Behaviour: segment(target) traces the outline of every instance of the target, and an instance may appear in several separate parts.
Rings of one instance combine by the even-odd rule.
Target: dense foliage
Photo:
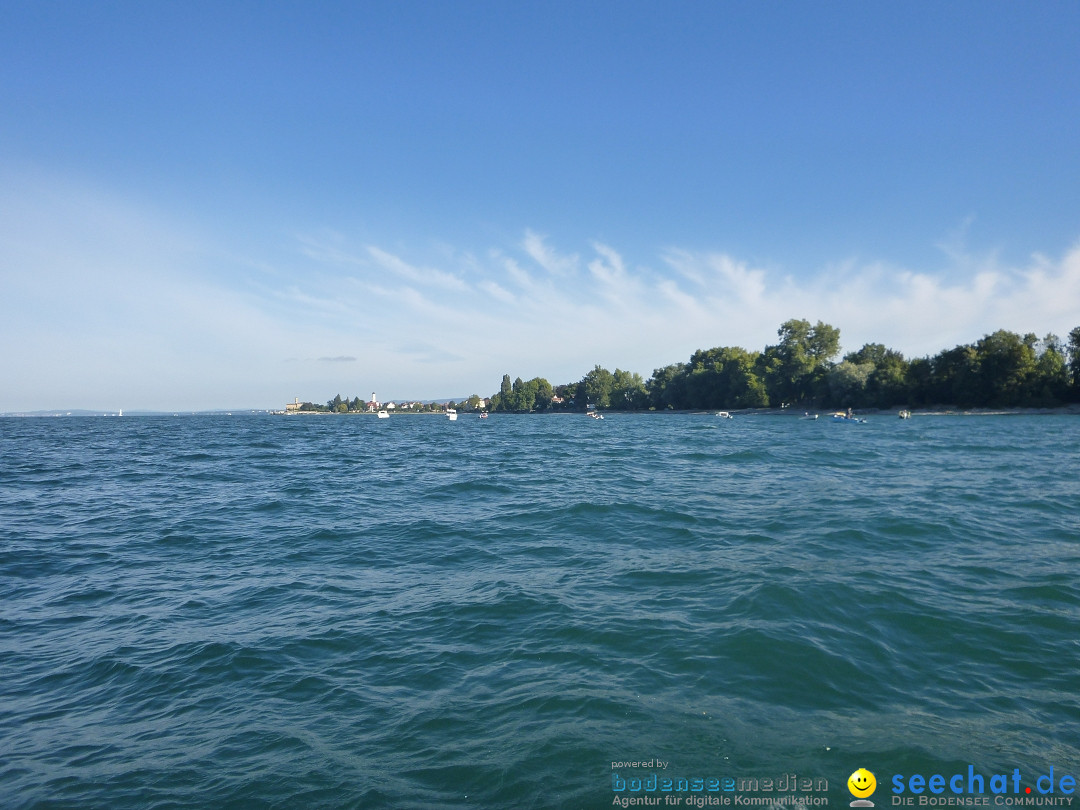
[[[779,342],[759,352],[735,346],[696,351],[687,362],[657,368],[647,382],[639,374],[596,366],[578,382],[552,387],[546,379],[535,378],[527,382],[504,375],[499,392],[491,397],[490,409],[501,411],[585,410],[588,406],[603,410],[726,409],[757,407],[842,408],[924,407],[931,405],[955,405],[965,407],[1052,407],[1080,400],[1080,326],[1070,332],[1067,344],[1051,333],[1042,338],[999,330],[975,343],[944,350],[932,357],[909,359],[881,344],[869,344],[838,359],[841,331],[827,324],[792,319],[778,329]]]

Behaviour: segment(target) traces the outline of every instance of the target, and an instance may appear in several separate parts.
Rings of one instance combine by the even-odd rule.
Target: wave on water
[[[723,424],[695,415],[613,415],[600,423],[572,416],[493,416],[488,420],[243,417],[6,420],[0,438],[0,673],[0,805],[7,807],[588,807],[612,804],[612,762],[660,758],[681,776],[810,774],[827,777],[830,803],[849,802],[845,779],[858,766],[889,773],[1044,771],[1080,773],[1080,703],[1077,699],[1080,532],[1075,464],[1080,425],[1067,415],[969,421],[944,416],[846,426],[781,417],[739,418]]]

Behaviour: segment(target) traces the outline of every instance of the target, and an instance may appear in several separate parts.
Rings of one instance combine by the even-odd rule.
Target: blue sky
[[[762,349],[788,317],[838,325],[845,351],[874,340],[920,357],[999,329],[1064,335],[1080,321],[1080,5],[1074,2],[834,3],[617,2],[97,3],[0,1],[0,339],[1,411],[43,408],[144,408],[279,407],[294,396],[324,402],[336,393],[398,399],[492,394],[503,374],[573,382],[596,364],[643,373],[719,344]]]

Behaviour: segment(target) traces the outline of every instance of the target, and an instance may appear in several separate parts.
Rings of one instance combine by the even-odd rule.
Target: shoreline
[[[1005,416],[1028,415],[1080,415],[1080,402],[1052,408],[964,408],[946,405],[933,405],[923,409],[906,408],[874,409],[854,409],[853,413],[863,416],[887,416],[898,418],[901,410],[908,410],[913,418],[920,416]],[[750,408],[746,409],[727,409],[728,414],[743,416],[782,416],[802,418],[805,413],[827,416],[836,413],[835,409]],[[607,414],[672,415],[676,414],[713,415],[717,409],[665,410],[606,410],[601,412]],[[338,413],[327,411],[274,411],[273,415],[298,416],[377,416],[376,412],[356,412]],[[554,415],[575,416],[584,415],[586,411],[559,411],[486,412],[495,415]],[[435,411],[414,412],[402,411],[390,414],[391,417],[404,416],[445,416],[445,412]],[[462,413],[466,416],[475,416],[484,411]]]
[[[912,418],[924,416],[1007,416],[1030,415],[1080,415],[1080,402],[1051,408],[967,408],[937,404],[921,409],[909,409]],[[128,417],[152,416],[156,417],[181,416],[239,416],[256,415],[320,417],[324,416],[377,417],[377,412],[290,411],[265,409],[237,409],[229,412],[220,410],[171,412],[167,411],[137,411],[128,413]],[[806,413],[827,417],[837,411],[833,409],[749,408],[745,409],[726,409],[732,416],[768,416],[802,418]],[[0,418],[61,418],[120,417],[118,412],[55,410],[57,411],[11,412],[0,413]],[[669,415],[680,414],[711,416],[720,409],[681,409],[677,410],[639,410],[635,411],[607,410],[605,414]],[[496,416],[517,415],[584,416],[584,411],[552,411],[506,412],[485,412]],[[902,407],[886,409],[856,409],[852,412],[861,416],[880,416],[898,418]],[[445,417],[445,411],[402,411],[389,414],[394,417]],[[466,418],[475,417],[486,411],[458,412]]]

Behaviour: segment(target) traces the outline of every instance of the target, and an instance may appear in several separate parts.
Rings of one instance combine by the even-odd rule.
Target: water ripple
[[[1080,536],[1075,455],[1080,425],[1070,417],[876,419],[858,429],[784,417],[740,417],[720,425],[707,415],[494,417],[489,420],[243,417],[5,420],[0,435],[0,672],[0,805],[16,807],[566,807],[610,805],[610,761],[646,752],[672,759],[681,774],[812,772],[828,775],[837,804],[853,762],[906,773],[1019,767],[1026,773],[1080,767],[1080,701],[1077,697]]]

